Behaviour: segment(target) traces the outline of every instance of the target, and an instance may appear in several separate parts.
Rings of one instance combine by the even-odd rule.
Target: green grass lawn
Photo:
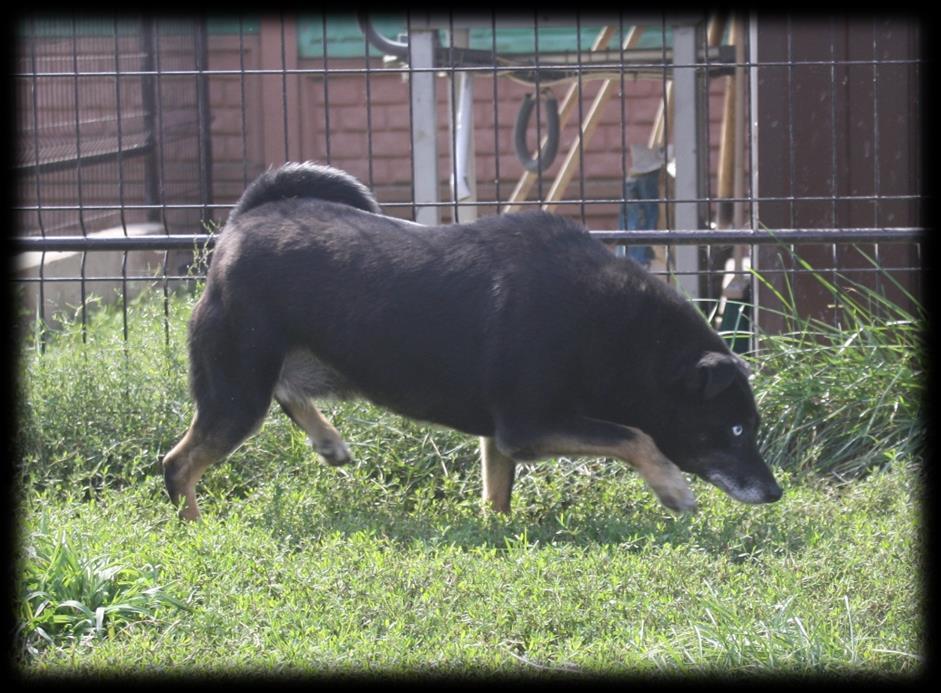
[[[693,482],[701,510],[679,517],[662,508],[637,475],[616,461],[567,459],[520,465],[511,518],[482,511],[476,439],[408,421],[363,403],[330,404],[324,409],[349,443],[357,464],[337,469],[322,464],[286,417],[274,408],[260,434],[207,473],[199,489],[204,518],[198,523],[180,523],[165,496],[158,461],[184,432],[193,411],[186,392],[185,325],[193,298],[155,294],[131,305],[125,343],[120,311],[100,310],[84,330],[76,323],[53,336],[43,353],[24,349],[18,406],[20,507],[17,573],[17,664],[23,675],[248,673],[273,674],[523,674],[528,676],[849,673],[913,675],[922,669],[922,642],[920,356],[909,333],[869,331],[831,350],[793,340],[770,347],[754,385],[769,426],[763,445],[786,492],[781,502],[766,506],[742,506],[703,482]],[[853,377],[816,377],[802,399],[800,381],[844,361]],[[857,369],[868,362],[880,370],[869,381]]]

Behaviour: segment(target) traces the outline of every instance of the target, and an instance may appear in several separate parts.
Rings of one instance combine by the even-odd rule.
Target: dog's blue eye
[[[741,436],[744,431],[743,425],[734,425],[731,429],[732,434],[737,437]]]

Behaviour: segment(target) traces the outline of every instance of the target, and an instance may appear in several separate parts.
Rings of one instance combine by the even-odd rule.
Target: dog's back
[[[217,245],[204,298],[192,322],[203,327],[224,316],[226,328],[193,331],[194,340],[218,341],[218,348],[193,344],[194,383],[202,372],[218,373],[210,359],[236,359],[233,348],[253,349],[242,359],[255,375],[270,361],[282,362],[287,353],[310,352],[323,368],[303,380],[333,383],[340,394],[355,393],[409,417],[430,421],[476,435],[489,435],[494,427],[494,404],[531,392],[527,404],[546,413],[578,405],[581,393],[596,386],[618,362],[647,363],[652,332],[644,327],[650,321],[689,323],[696,311],[675,293],[630,262],[618,259],[574,221],[540,211],[486,217],[471,224],[422,226],[374,213],[379,205],[359,182],[341,171],[312,164],[294,164],[267,173],[249,187],[235,209]],[[694,341],[721,348],[721,341],[702,324]],[[635,378],[635,384],[652,379],[660,365],[652,363]],[[640,308],[650,300],[660,307],[656,312]]]
[[[231,223],[248,211],[267,203],[293,198],[312,198],[344,204],[369,212],[380,213],[380,208],[370,190],[359,181],[342,170],[309,162],[298,163],[290,162],[278,168],[270,168],[248,186],[227,219]]]

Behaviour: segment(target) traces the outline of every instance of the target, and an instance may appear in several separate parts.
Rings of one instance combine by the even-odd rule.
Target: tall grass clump
[[[757,271],[754,276],[780,301],[786,330],[781,334],[761,335],[753,365],[756,372],[754,387],[762,420],[763,450],[770,463],[784,467],[815,470],[844,478],[855,477],[899,459],[921,459],[926,431],[922,414],[925,372],[923,331],[925,316],[922,304],[861,250],[885,280],[895,285],[913,307],[909,310],[887,299],[883,293],[840,274],[832,281],[795,255],[796,262],[828,292],[840,318],[833,323],[801,315],[789,281],[781,292]]]
[[[171,294],[166,301],[156,291],[146,290],[127,305],[127,323],[120,305],[95,306],[83,321],[76,315],[62,317],[56,330],[48,332],[43,351],[34,337],[27,336],[20,348],[15,414],[18,469],[25,481],[38,488],[61,484],[92,489],[135,482],[152,472],[158,459],[185,429],[192,412],[186,387],[186,322],[195,300],[191,295]]]
[[[112,637],[117,630],[138,622],[155,620],[162,613],[189,609],[188,605],[170,594],[159,583],[160,566],[150,565],[135,567],[114,563],[105,555],[89,556],[81,540],[67,537],[65,531],[40,528],[26,536],[22,548],[21,569],[18,574],[18,625],[16,636],[17,656],[34,656],[47,647],[86,642],[103,637]]]

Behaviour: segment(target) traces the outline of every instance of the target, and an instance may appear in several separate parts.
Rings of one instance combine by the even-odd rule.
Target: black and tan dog
[[[516,461],[563,455],[616,457],[632,464],[668,508],[691,511],[696,503],[680,469],[697,474],[745,503],[777,501],[782,492],[755,447],[759,418],[744,366],[690,303],[628,259],[618,259],[571,220],[541,212],[506,214],[463,225],[428,227],[384,216],[364,185],[340,170],[309,164],[290,164],[265,173],[249,186],[228,219],[215,249],[205,290],[190,322],[190,380],[197,411],[187,434],[164,459],[166,488],[186,519],[199,517],[195,488],[205,469],[228,454],[259,427],[273,397],[308,436],[313,447],[332,466],[351,462],[350,452],[338,433],[314,405],[317,397],[363,397],[403,415],[480,436],[484,497],[497,511],[508,512]]]

